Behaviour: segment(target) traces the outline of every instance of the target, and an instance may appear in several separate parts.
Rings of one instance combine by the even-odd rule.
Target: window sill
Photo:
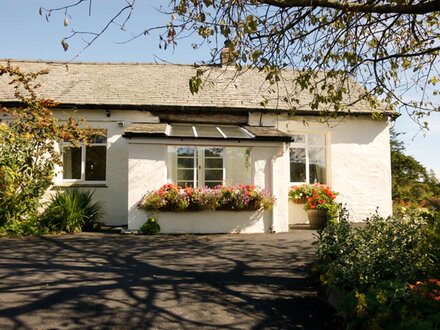
[[[108,185],[104,183],[103,184],[91,183],[86,183],[82,182],[84,183],[63,183],[52,186],[54,187],[50,190],[55,190],[58,188],[108,188]]]

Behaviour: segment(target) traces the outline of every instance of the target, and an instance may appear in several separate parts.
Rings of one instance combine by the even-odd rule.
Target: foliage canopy
[[[58,121],[50,110],[55,104],[50,100],[39,98],[35,91],[39,86],[35,81],[37,76],[47,73],[43,71],[35,73],[24,73],[9,64],[5,66],[0,65],[0,76],[9,76],[11,80],[10,84],[15,88],[15,96],[22,106],[17,108],[0,108],[1,112],[8,114],[11,119],[10,123],[0,122],[0,225],[10,223],[33,220],[40,205],[40,198],[52,183],[56,168],[55,165],[61,162],[60,156],[54,147],[54,141],[67,140],[76,145],[81,142],[85,142],[90,134],[89,130],[80,127],[81,122],[71,118],[65,122]]]
[[[433,171],[430,172],[412,156],[405,154],[405,148],[402,142],[398,140],[399,133],[391,129],[391,160],[393,203],[396,209],[402,206],[425,207],[440,210],[440,184]]]

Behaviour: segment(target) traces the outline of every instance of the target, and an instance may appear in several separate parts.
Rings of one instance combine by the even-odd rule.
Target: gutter
[[[58,109],[73,109],[96,110],[130,110],[149,111],[154,115],[158,115],[166,113],[177,113],[195,114],[199,113],[210,114],[216,113],[217,114],[238,114],[247,115],[248,113],[259,112],[266,114],[286,114],[290,116],[301,115],[322,117],[323,115],[320,111],[308,110],[297,110],[293,112],[287,109],[272,109],[260,108],[232,107],[211,106],[169,105],[139,104],[101,104],[71,103],[59,103],[53,108]],[[338,112],[336,117],[343,116],[373,116],[375,112],[365,111],[360,112]],[[16,101],[4,101],[0,103],[0,107],[22,107],[26,104]],[[400,116],[400,113],[388,111],[378,112],[394,119]]]

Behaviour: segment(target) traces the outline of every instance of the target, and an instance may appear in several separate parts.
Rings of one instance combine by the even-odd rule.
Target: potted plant
[[[305,185],[297,186],[292,186],[289,192],[289,200],[296,204],[304,204],[307,202],[307,198],[312,196],[312,185],[304,184]]]
[[[295,203],[299,203],[304,201],[304,209],[306,210],[311,230],[312,229],[319,229],[324,228],[329,220],[334,220],[337,216],[337,203],[334,201],[337,194],[331,190],[328,186],[317,183],[318,184],[311,185],[293,186],[289,192],[289,199]]]

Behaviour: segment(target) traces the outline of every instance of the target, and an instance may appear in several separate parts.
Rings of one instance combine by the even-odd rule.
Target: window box
[[[154,214],[161,228],[161,233],[168,234],[177,234],[194,233],[198,234],[219,233],[267,233],[271,231],[271,222],[272,216],[271,211],[261,209],[257,211],[242,211],[238,212],[230,211],[211,211],[189,212],[159,212]],[[147,217],[151,215],[142,210],[138,210],[137,214],[133,218],[129,219],[128,226],[128,230],[138,230],[145,222]]]
[[[129,229],[136,230],[144,223],[147,217],[152,216],[156,217],[163,233],[257,233],[270,232],[271,221],[271,210],[275,198],[255,186],[247,185],[227,186],[197,188],[188,187],[182,188],[168,183],[159,189],[148,193],[144,196],[139,204],[139,209],[147,212],[138,212],[134,218],[129,220]]]

